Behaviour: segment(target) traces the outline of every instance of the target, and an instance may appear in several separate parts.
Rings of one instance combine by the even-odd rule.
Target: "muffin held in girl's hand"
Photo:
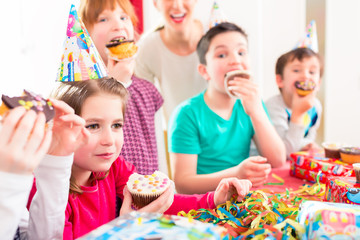
[[[43,98],[39,95],[37,95],[31,92],[24,90],[23,95],[19,97],[11,97],[4,95],[2,95],[2,104],[0,107],[0,116],[5,116],[9,110],[19,106],[23,106],[25,109],[29,110],[33,110],[38,113],[38,112],[42,112],[44,113],[46,118],[46,122],[50,121],[54,116],[55,115],[55,111],[50,101]]]
[[[137,173],[131,174],[127,183],[127,187],[132,196],[133,202],[136,208],[141,208],[147,205],[159,197],[170,185],[170,181],[168,177],[163,173],[156,170],[153,174],[149,175],[141,175]]]
[[[312,92],[315,89],[316,85],[313,81],[305,80],[307,81],[297,81],[295,82],[295,86],[297,94],[301,96],[305,96]]]
[[[110,57],[116,60],[120,60],[132,57],[133,56],[134,56],[138,49],[133,40],[115,39],[113,40],[111,40],[106,46],[108,50]]]

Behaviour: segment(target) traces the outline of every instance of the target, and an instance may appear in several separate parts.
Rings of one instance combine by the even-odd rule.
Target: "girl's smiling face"
[[[130,18],[118,4],[116,4],[115,10],[107,9],[100,13],[97,20],[93,26],[89,28],[89,32],[94,43],[101,56],[105,63],[107,63],[106,44],[110,42],[110,40],[117,39],[125,39],[134,40],[134,27]]]
[[[123,128],[124,118],[122,110],[123,108],[121,99],[119,96],[102,93],[90,97],[85,100],[81,112],[81,117],[85,119],[86,123],[86,127],[91,133],[88,143],[76,151],[74,157],[73,170],[73,174],[81,174],[95,172],[105,172],[109,170],[112,164],[119,156],[123,143]]]

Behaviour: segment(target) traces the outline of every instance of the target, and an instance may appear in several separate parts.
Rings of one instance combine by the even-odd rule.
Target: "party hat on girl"
[[[227,22],[227,19],[225,15],[220,8],[219,5],[216,0],[214,0],[214,2],[212,8],[210,17],[209,28],[211,28],[223,22]]]
[[[64,51],[61,60],[61,64],[58,70],[56,81],[67,82],[102,78],[108,75],[107,70],[88,32],[80,18],[78,16],[75,6],[72,4],[70,11],[64,45]]]
[[[309,48],[313,50],[314,52],[318,53],[318,42],[317,35],[316,24],[314,20],[312,20],[308,25],[306,28],[305,36],[299,41],[295,47],[296,48]]]

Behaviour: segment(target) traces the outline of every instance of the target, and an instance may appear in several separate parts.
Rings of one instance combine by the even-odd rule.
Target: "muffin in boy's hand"
[[[245,78],[251,80],[251,75],[249,71],[245,70],[233,70],[235,71],[231,71],[227,73],[226,74],[224,80],[224,84],[226,93],[231,97],[236,98],[238,98],[238,96],[231,91],[229,90],[228,83],[229,81],[235,79],[233,78],[238,77]]]
[[[133,173],[129,178],[127,183],[127,187],[132,196],[133,202],[136,208],[141,208],[147,205],[159,197],[171,184],[169,178],[163,173],[156,170],[153,174],[149,175],[142,175],[137,173]]]
[[[138,49],[133,40],[115,39],[113,40],[112,40],[107,44],[106,45],[110,57],[116,60],[120,60],[132,57],[133,56],[134,56]]]
[[[310,81],[307,80],[303,81],[297,81],[295,82],[295,86],[297,94],[301,96],[305,96],[312,92],[315,89],[316,85],[313,81]]]
[[[29,110],[33,110],[38,113],[38,112],[42,112],[44,113],[46,118],[46,122],[50,121],[55,115],[55,110],[50,101],[43,98],[39,95],[37,95],[31,92],[24,90],[23,95],[19,97],[11,97],[4,95],[2,95],[2,104],[0,107],[0,116],[4,116],[9,110],[19,106],[23,106],[25,109]]]

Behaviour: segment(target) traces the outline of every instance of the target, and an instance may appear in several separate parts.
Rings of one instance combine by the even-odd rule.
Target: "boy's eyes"
[[[312,75],[317,74],[317,71],[311,70],[309,70],[309,73]],[[302,70],[298,69],[293,69],[294,74],[295,73],[298,73]]]
[[[218,53],[220,54],[216,54],[216,57],[220,58],[224,58],[228,56],[228,54],[226,53]],[[240,56],[245,56],[247,54],[246,51],[239,51],[237,54]]]

